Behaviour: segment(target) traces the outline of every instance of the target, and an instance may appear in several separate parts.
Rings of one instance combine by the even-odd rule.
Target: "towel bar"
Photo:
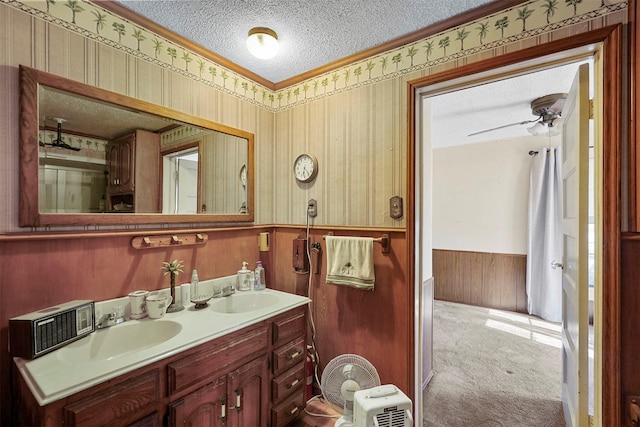
[[[385,253],[390,253],[390,238],[389,234],[384,233],[381,237],[377,238],[373,238],[373,241],[377,243],[381,243],[382,245],[382,252]],[[333,232],[329,232],[328,234],[323,236],[323,240],[326,240],[327,235],[329,236],[334,236]]]

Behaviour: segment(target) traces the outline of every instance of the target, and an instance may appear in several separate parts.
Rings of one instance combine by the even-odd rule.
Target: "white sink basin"
[[[182,329],[182,324],[173,321],[163,320],[145,320],[141,321],[132,321],[98,330],[90,335],[66,346],[55,352],[61,360],[68,363],[86,363],[109,360],[122,355],[152,347],[165,342],[178,334]]]
[[[275,304],[279,299],[276,295],[259,292],[245,294],[237,293],[227,297],[222,297],[211,304],[211,308],[214,312],[223,313],[245,313],[260,310]]]

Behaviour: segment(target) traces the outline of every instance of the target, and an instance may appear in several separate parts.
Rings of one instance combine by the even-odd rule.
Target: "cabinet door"
[[[234,408],[229,410],[229,425],[235,427],[266,427],[268,422],[269,382],[269,372],[267,356],[264,355],[231,372],[228,376],[228,396],[230,405],[234,405]]]
[[[107,147],[107,165],[109,177],[109,189],[111,193],[121,193],[134,191],[134,179],[133,174],[134,170],[135,140],[135,133],[110,142]]]
[[[110,191],[117,189],[118,185],[118,181],[120,173],[120,168],[119,166],[121,162],[120,155],[120,145],[116,142],[110,142],[107,146],[107,151],[106,156],[107,160],[108,180],[108,186]]]
[[[199,389],[174,402],[169,405],[169,425],[175,427],[179,426],[206,427],[221,427],[225,425],[226,419],[228,413],[226,401],[226,392],[227,386],[225,377],[221,377],[215,381],[206,385]]]
[[[133,192],[135,185],[134,179],[135,145],[135,134],[121,140],[119,144],[120,146],[120,182],[119,186],[121,192]]]

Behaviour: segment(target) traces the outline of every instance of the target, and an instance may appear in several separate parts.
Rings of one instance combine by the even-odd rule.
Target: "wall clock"
[[[296,179],[300,182],[306,183],[312,181],[316,177],[318,170],[318,163],[316,157],[311,154],[302,154],[297,157],[294,163],[294,174]]]
[[[241,182],[244,188],[247,184],[247,169],[245,164],[243,164],[240,170],[239,176]]]

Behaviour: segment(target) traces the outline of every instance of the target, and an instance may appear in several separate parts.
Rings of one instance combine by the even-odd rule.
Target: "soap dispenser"
[[[242,269],[237,271],[237,289],[241,291],[246,291],[251,290],[251,281],[250,279],[252,275],[251,271],[247,269],[248,263],[243,261]]]

